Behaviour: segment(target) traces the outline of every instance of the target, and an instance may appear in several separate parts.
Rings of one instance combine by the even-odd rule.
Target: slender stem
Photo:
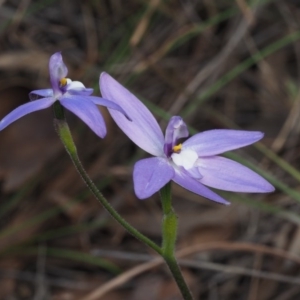
[[[168,182],[160,191],[160,195],[163,211],[164,215],[166,215],[172,211],[173,210],[172,206],[171,197],[171,182]]]
[[[171,198],[171,183],[169,183],[161,189],[160,192],[161,199],[164,217],[163,215],[162,234],[163,234],[162,251],[162,255],[170,270],[180,290],[182,295],[185,300],[193,300],[193,297],[185,281],[180,268],[175,257],[175,246],[177,235],[177,217],[172,207]]]
[[[141,233],[124,220],[115,210],[97,188],[84,169],[78,157],[77,150],[67,123],[65,119],[63,107],[61,106],[59,102],[54,103],[55,127],[61,140],[77,170],[86,184],[97,199],[117,222],[136,238],[143,242],[163,257],[169,268],[180,290],[182,295],[185,300],[193,300],[192,295],[183,277],[179,266],[176,260],[174,253],[177,231],[177,217],[174,212],[171,203],[171,186],[169,182],[161,191],[162,206],[164,214],[163,223],[163,244],[162,248]]]
[[[171,257],[167,257],[169,258],[164,257],[165,261],[169,268],[175,280],[184,300],[192,300],[194,299],[188,286],[187,285],[183,276],[180,268],[176,260],[175,256]]]
[[[67,151],[78,172],[88,187],[97,199],[116,221],[135,237],[147,245],[159,254],[162,255],[162,249],[155,243],[147,237],[145,236],[133,227],[119,215],[106,199],[97,188],[86,172],[81,163],[78,156],[76,147],[73,140],[69,127],[65,119],[64,114],[63,108],[58,101],[55,102],[53,107],[55,118],[55,126],[59,136]]]

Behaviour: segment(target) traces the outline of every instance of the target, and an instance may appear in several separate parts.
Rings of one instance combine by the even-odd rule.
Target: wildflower
[[[44,109],[50,107],[55,101],[59,101],[61,105],[72,112],[85,122],[98,136],[103,138],[106,134],[106,127],[103,118],[96,105],[101,105],[120,111],[123,115],[124,113],[123,109],[113,102],[99,97],[91,96],[93,89],[87,88],[80,82],[66,78],[68,70],[62,59],[61,53],[57,52],[50,57],[49,64],[50,82],[51,80],[52,89],[33,90],[29,95],[30,100],[35,100],[20,106],[11,112],[0,121],[0,131],[18,119],[32,112]]]
[[[181,138],[188,138],[188,128],[180,116],[173,116],[167,124],[165,138],[156,120],[149,110],[130,92],[106,73],[102,73],[100,77],[100,87],[102,96],[123,107],[132,119],[131,123],[119,112],[109,109],[110,114],[118,125],[131,140],[141,148],[156,157],[142,159],[135,164],[133,173],[134,187],[137,198],[144,199],[149,197],[159,190],[171,180],[190,191],[217,202],[225,204],[230,203],[205,186],[223,190],[237,192],[264,193],[273,191],[274,187],[260,176],[248,168],[234,161],[217,155],[222,153],[249,145],[263,138],[263,133],[255,131],[229,130],[209,130],[195,135],[180,143]]]

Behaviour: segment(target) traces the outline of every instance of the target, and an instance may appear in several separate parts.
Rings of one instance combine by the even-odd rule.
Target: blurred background
[[[277,189],[273,194],[251,194],[219,193],[233,203],[227,208],[195,195],[173,184],[173,201],[179,220],[178,254],[185,278],[197,299],[287,300],[300,298],[300,229],[300,173],[299,140],[300,92],[299,87],[300,65],[300,0],[88,0],[82,1],[60,0],[0,0],[0,118],[21,104],[28,102],[28,93],[35,89],[49,88],[48,59],[54,52],[61,51],[69,72],[69,77],[95,89],[94,95],[99,95],[98,79],[101,72],[106,71],[128,88],[150,108],[164,130],[170,115],[181,115],[189,126],[191,134],[214,128],[229,128],[264,131],[265,137],[260,143],[225,155],[252,168],[267,178]],[[129,299],[133,300],[182,299],[164,263],[154,262],[155,254],[125,231],[109,217],[80,179],[54,130],[52,111],[48,109],[24,117],[0,132],[0,299],[110,300]],[[105,109],[100,108],[106,120],[108,135],[102,141],[76,117],[68,112],[67,117],[84,166],[103,193],[127,221],[156,242],[160,243],[162,214],[158,194],[145,201],[138,200],[133,193],[132,168],[137,159],[148,156],[136,147],[116,126]]]

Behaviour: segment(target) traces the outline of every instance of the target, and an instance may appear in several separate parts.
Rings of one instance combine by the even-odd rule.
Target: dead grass
[[[300,7],[296,0],[260,1],[231,0],[198,1],[152,0],[62,1],[0,0],[0,118],[17,106],[28,101],[28,91],[49,87],[48,68],[48,57],[56,51],[62,51],[71,78],[80,80],[99,93],[98,80],[100,72],[107,71],[125,85],[149,105],[164,128],[168,114],[184,116],[185,121],[197,131],[215,128],[241,128],[266,132],[262,147],[250,147],[236,153],[276,179],[277,192],[269,195],[246,195],[242,197],[228,193],[226,197],[234,203],[229,207],[223,207],[196,196],[173,184],[174,206],[179,218],[178,254],[186,278],[196,299],[287,300],[300,298],[299,265],[300,261],[299,226],[299,143]],[[0,299],[82,299],[131,300],[180,299],[177,289],[166,268],[150,251],[113,222],[80,180],[54,131],[50,109],[24,117],[0,133],[0,177],[1,181],[0,226]],[[72,115],[67,115],[84,165],[91,176],[117,210],[132,224],[156,241],[160,241],[161,210],[157,195],[146,201],[137,201],[132,189],[132,164],[143,155],[117,128],[107,113],[103,111],[108,129],[108,136],[102,141]]]

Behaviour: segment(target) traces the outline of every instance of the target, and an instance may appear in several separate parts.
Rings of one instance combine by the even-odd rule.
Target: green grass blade
[[[181,112],[182,117],[186,117],[198,108],[202,104],[206,101],[218,91],[238,76],[249,68],[263,59],[279,50],[288,45],[300,39],[300,31],[295,31],[297,32],[292,33],[264,48],[259,52],[248,58],[231,70],[209,87],[198,97],[188,106]]]

